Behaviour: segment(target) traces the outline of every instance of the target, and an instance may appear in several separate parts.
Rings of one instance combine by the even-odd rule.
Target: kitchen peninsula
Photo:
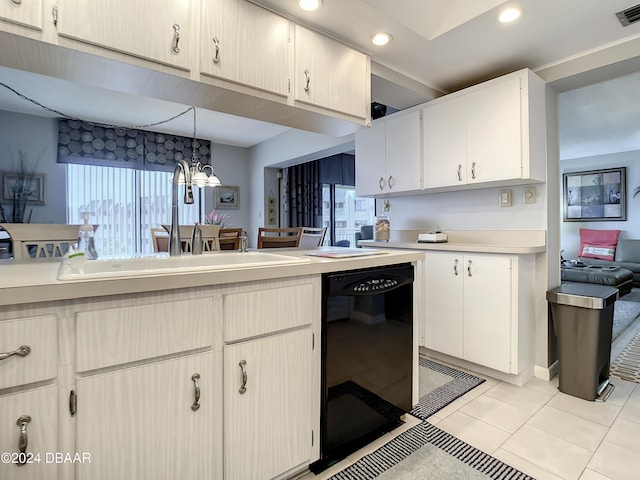
[[[421,292],[422,252],[394,250],[378,255],[336,259],[305,256],[305,251],[280,249],[277,253],[298,258],[296,263],[235,268],[231,265],[211,271],[154,274],[149,271],[120,278],[57,281],[59,262],[6,263],[0,266],[0,352],[17,352],[0,361],[0,451],[15,452],[17,461],[25,460],[27,465],[0,464],[0,478],[29,479],[195,478],[214,479],[289,478],[319,458],[321,274],[411,262],[416,268],[415,292]],[[79,453],[78,462],[59,464],[32,461],[39,452],[44,460],[45,452]],[[417,359],[417,340],[413,352]]]

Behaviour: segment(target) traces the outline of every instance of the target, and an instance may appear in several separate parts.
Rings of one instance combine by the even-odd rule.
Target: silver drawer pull
[[[18,349],[12,352],[0,353],[0,360],[3,360],[12,356],[16,355],[22,357],[24,357],[28,355],[31,351],[30,347],[28,346],[20,346]]]
[[[25,455],[28,445],[28,441],[27,426],[31,421],[31,417],[27,415],[22,415],[24,416],[19,417],[16,423],[20,428],[20,433],[18,443],[20,453],[17,465],[21,466],[27,463],[26,462],[27,456]]]
[[[200,407],[199,401],[200,397],[200,389],[198,380],[200,379],[200,373],[196,373],[192,375],[191,379],[194,383],[195,392],[194,393],[194,402],[191,407],[192,411],[197,411]]]
[[[239,394],[243,394],[246,392],[247,376],[246,365],[246,361],[244,360],[239,361],[239,365],[242,371],[242,384],[239,390]]]
[[[177,54],[180,53],[179,43],[180,37],[180,26],[177,24],[173,24],[174,36],[173,42],[172,51]]]
[[[13,0],[11,1],[15,4],[21,4],[22,2],[22,0]]]
[[[220,61],[220,44],[219,40],[217,36],[213,36],[213,42],[215,46],[215,53],[213,59],[213,63],[217,65]]]

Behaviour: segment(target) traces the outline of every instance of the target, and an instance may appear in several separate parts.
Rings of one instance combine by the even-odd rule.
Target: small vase
[[[374,241],[389,241],[390,231],[390,223],[388,217],[384,215],[374,217]]]

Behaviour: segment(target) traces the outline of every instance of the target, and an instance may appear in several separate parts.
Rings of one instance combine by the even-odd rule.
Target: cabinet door
[[[459,358],[463,358],[463,289],[464,271],[462,255],[454,253],[426,252],[425,257],[425,314],[424,343],[427,348]]]
[[[260,480],[275,477],[310,460],[312,439],[311,414],[312,397],[311,379],[311,366],[312,350],[311,329],[306,328],[224,347],[224,479],[229,480]],[[246,374],[245,391],[241,393],[243,382],[243,369]]]
[[[371,127],[357,131],[355,137],[355,158],[356,192],[358,196],[374,195],[383,193],[386,189],[386,122],[378,122]]]
[[[54,463],[47,462],[46,452],[53,453],[59,451],[57,440],[58,436],[58,389],[56,384],[45,387],[8,395],[0,396],[0,453],[16,455],[20,452],[19,443],[22,428],[17,424],[21,417],[29,416],[25,429],[26,437],[22,437],[27,441],[26,452],[27,464],[21,466],[3,461],[0,462],[0,477],[4,480],[57,480],[59,466]]]
[[[16,3],[10,0],[6,0],[0,3],[0,19],[6,20],[17,24],[35,28],[35,29],[42,30],[42,0],[36,0],[24,1],[20,3]]]
[[[464,359],[475,363],[506,372],[510,372],[511,354],[511,308],[512,302],[511,259],[507,256],[464,255]]]
[[[296,25],[295,30],[295,100],[301,102],[343,113],[362,119],[369,118],[370,78],[368,56],[322,35]]]
[[[418,190],[422,189],[422,158],[421,129],[421,111],[415,111],[403,115],[390,118],[386,121],[386,181],[389,192],[400,192]]]
[[[136,479],[221,478],[221,418],[216,412],[221,412],[221,353],[205,353],[77,379],[77,409],[76,422],[78,451],[91,452],[91,464],[78,465],[75,478],[91,480]],[[200,392],[197,411],[193,409],[196,398],[196,387],[192,375],[200,374],[198,381]]]
[[[161,63],[189,70],[191,50],[190,46],[191,26],[191,0],[182,0],[178,2],[171,0],[111,0],[107,2],[100,0],[85,0],[80,2],[72,0],[58,0],[58,31],[59,35]]]
[[[522,146],[520,77],[511,77],[467,94],[467,149],[468,183],[475,183],[508,179],[522,178]]]
[[[283,96],[288,97],[290,22],[286,19],[246,1],[230,0],[203,0],[202,13],[202,42],[201,73],[213,76]]]
[[[466,117],[466,98],[462,96],[426,106],[423,110],[424,173],[424,187],[429,188],[466,184],[467,179],[467,140]]]

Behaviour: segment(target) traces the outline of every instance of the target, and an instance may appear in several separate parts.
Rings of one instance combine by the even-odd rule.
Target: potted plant
[[[27,203],[29,199],[38,193],[34,188],[33,180],[34,176],[34,171],[27,168],[24,152],[19,151],[18,155],[19,161],[19,165],[16,175],[8,185],[9,191],[7,196],[5,191],[4,198],[9,198],[9,202],[8,206],[0,204],[0,222],[5,223],[30,223],[32,213],[32,209],[27,210]],[[7,188],[6,181],[4,187]],[[40,159],[39,157],[36,166]]]

